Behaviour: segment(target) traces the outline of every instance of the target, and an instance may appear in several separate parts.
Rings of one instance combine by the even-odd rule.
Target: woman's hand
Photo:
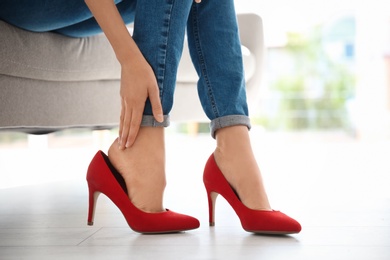
[[[132,146],[136,139],[142,119],[145,103],[148,97],[151,102],[154,117],[159,122],[163,122],[163,115],[156,78],[152,69],[145,59],[129,33],[113,0],[102,0],[98,1],[92,0],[84,0],[93,14],[98,23],[107,37],[122,67],[121,72],[121,83],[120,92],[122,109],[121,110],[119,132],[119,146],[121,150]]]
[[[151,103],[154,117],[158,122],[164,122],[163,113],[159,94],[159,90],[154,72],[148,63],[144,59],[138,60],[133,57],[133,61],[129,64],[122,64],[120,93],[121,99],[121,111],[119,129],[119,149],[125,149],[132,146],[135,141],[141,124],[145,103],[148,97]]]
[[[193,0],[197,3],[201,3],[202,0]]]

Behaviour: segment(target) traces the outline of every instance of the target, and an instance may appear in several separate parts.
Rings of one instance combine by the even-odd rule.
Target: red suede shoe
[[[249,232],[261,234],[288,234],[299,233],[301,230],[301,225],[295,220],[279,211],[254,210],[247,207],[242,203],[220,170],[216,163],[213,155],[211,155],[206,164],[203,177],[204,184],[207,192],[209,207],[209,220],[210,226],[215,226],[215,205],[216,199],[219,194],[225,198],[235,211],[241,222],[243,229]]]
[[[163,212],[155,213],[149,213],[142,211],[133,205],[128,196],[125,181],[116,169],[111,164],[108,157],[101,151],[96,153],[89,166],[87,174],[87,179],[89,190],[89,202],[88,225],[93,225],[95,205],[96,205],[96,201],[100,193],[105,194],[120,210],[124,216],[130,228],[139,233],[168,233],[179,232],[198,228],[200,225],[199,221],[195,218],[174,212],[167,209]]]

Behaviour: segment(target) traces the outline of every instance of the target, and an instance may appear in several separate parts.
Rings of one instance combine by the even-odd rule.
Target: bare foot
[[[136,207],[146,212],[160,212],[165,211],[163,204],[163,195],[166,184],[165,171],[165,153],[164,130],[162,127],[141,127],[136,140],[132,147],[123,150],[119,149],[119,145],[116,139],[109,149],[108,154],[110,161],[113,165],[120,173],[126,182],[129,198]]]
[[[253,153],[250,143],[248,130],[246,126],[233,126],[224,128],[218,130],[216,135],[217,143],[217,147],[214,153],[215,160],[221,171],[229,183],[238,195],[243,204],[252,209],[261,210],[271,210],[267,195],[264,186],[260,171]]]

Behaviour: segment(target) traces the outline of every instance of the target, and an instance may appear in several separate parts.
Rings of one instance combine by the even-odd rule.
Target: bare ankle
[[[252,150],[248,130],[245,126],[233,126],[218,130],[216,135],[217,143],[217,147],[214,153],[215,160],[218,166],[229,183],[235,189],[243,203],[248,207],[254,209],[270,210],[271,208],[267,197],[262,178],[261,173]]]
[[[129,192],[128,196],[135,206],[142,210],[149,212],[160,212],[164,210],[162,205],[163,199],[163,193],[166,185],[165,172],[165,151],[163,135],[159,129],[141,129],[138,137],[134,145],[129,148],[123,150],[119,148],[117,140],[115,140],[108,150],[108,156],[112,164],[119,172],[125,180],[127,188]]]

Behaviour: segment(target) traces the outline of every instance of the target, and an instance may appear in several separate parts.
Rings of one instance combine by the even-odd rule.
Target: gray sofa
[[[71,38],[52,33],[34,33],[19,29],[0,20],[0,131],[16,131],[34,134],[43,134],[69,128],[109,129],[118,126],[120,106],[119,94],[120,72],[120,67],[110,46],[103,34],[86,38]],[[250,105],[256,104],[257,91],[260,86],[263,56],[263,40],[262,19],[256,14],[238,14],[241,40],[244,50],[244,63],[246,74],[247,90]],[[172,121],[206,121],[197,96],[196,89],[197,76],[192,66],[189,56],[186,44],[179,69],[174,107],[171,116]]]

